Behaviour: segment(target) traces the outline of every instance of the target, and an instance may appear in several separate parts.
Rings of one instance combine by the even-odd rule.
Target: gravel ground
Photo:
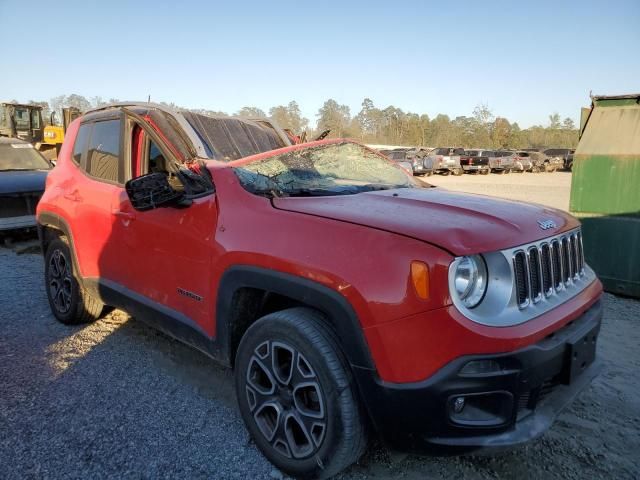
[[[50,313],[42,281],[43,273],[42,256],[31,253],[17,255],[14,249],[0,248],[0,478],[245,478],[258,479],[281,478],[281,474],[268,463],[250,442],[236,408],[231,374],[201,354],[116,311],[88,326],[70,327],[59,324]],[[339,477],[344,479],[387,478],[455,478],[474,479],[511,478],[614,479],[640,478],[640,351],[640,302],[606,295],[604,322],[597,352],[606,364],[606,371],[561,415],[553,428],[538,441],[512,451],[491,456],[445,457],[421,457],[390,452],[375,443],[362,460]],[[539,201],[561,207],[568,203],[568,173],[531,175],[434,177],[428,180],[455,189],[460,189]],[[489,182],[509,182],[504,189]]]

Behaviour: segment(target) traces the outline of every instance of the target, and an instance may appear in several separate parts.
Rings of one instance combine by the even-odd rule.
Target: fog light
[[[449,417],[452,422],[459,425],[471,427],[494,427],[507,424],[511,418],[514,406],[512,393],[505,391],[495,391],[491,392],[482,392],[456,395],[449,398]]]

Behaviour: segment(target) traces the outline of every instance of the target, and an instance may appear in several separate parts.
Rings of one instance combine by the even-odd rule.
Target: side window
[[[120,120],[108,120],[94,123],[87,154],[86,171],[93,176],[111,182],[120,183],[124,183],[124,169],[121,163],[120,147],[121,129],[121,124]]]
[[[91,124],[84,124],[80,126],[77,136],[75,140],[73,151],[73,161],[79,165],[82,163],[82,156],[86,150],[87,142],[91,128]]]

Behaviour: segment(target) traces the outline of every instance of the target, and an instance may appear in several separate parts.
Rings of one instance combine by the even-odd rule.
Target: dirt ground
[[[454,190],[500,197],[516,200],[537,203],[567,211],[569,210],[569,197],[571,182],[571,172],[561,172],[533,174],[531,173],[520,173],[480,175],[467,174],[460,176],[446,176],[436,175],[429,177],[418,177],[423,181],[435,185]]]
[[[42,258],[32,244],[20,242],[11,248],[0,248],[0,478],[230,478],[271,479],[283,477],[257,451],[247,435],[236,407],[231,373],[204,356],[116,310],[89,326],[63,327],[51,316],[44,291]],[[545,436],[523,447],[499,454],[461,457],[427,457],[391,452],[375,441],[361,462],[339,476],[343,479],[512,479],[640,479],[640,328],[640,302],[606,294],[605,316],[597,352],[605,365],[605,372],[565,411]],[[567,208],[570,173],[446,177],[432,177],[426,180],[448,188],[496,195]]]

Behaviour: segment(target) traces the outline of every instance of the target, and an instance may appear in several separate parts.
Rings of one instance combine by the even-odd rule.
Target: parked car
[[[407,153],[408,149],[397,149],[395,150],[380,150],[380,152],[390,160],[396,163],[406,170],[410,175],[420,175],[415,172],[412,159],[408,157]]]
[[[470,149],[464,151],[464,154],[460,156],[460,163],[464,172],[477,172],[484,175],[489,174],[490,170],[489,163],[489,158],[495,155],[493,151],[478,149]]]
[[[547,157],[542,153],[538,151],[532,150],[523,150],[529,154],[529,158],[530,158],[533,165],[530,171],[534,173],[539,173],[545,170],[545,163],[544,161]]]
[[[532,172],[555,172],[555,171],[563,168],[564,160],[560,157],[548,157],[541,149],[535,148],[526,148],[521,151],[527,152],[532,160],[534,165]]]
[[[414,175],[425,175],[429,176],[433,174],[433,165],[431,161],[427,160],[429,153],[433,150],[432,148],[419,147],[407,150],[407,158],[411,161],[413,169]]]
[[[537,171],[537,168],[534,161],[532,153],[527,151],[522,150],[520,151],[514,151],[514,170],[520,173]]]
[[[45,181],[51,165],[31,144],[20,139],[0,137],[0,232],[36,228],[36,220],[35,213],[37,204],[45,189]]]
[[[572,170],[573,158],[575,150],[574,149],[560,148],[551,148],[543,151],[543,153],[549,158],[549,165],[551,168],[547,171],[555,171],[557,166],[562,165],[560,168],[570,171]]]
[[[583,258],[581,224],[566,212],[540,206],[417,186],[406,173],[381,155],[351,140],[334,139],[271,149],[278,136],[251,122],[220,118],[213,123],[146,102],[91,111],[70,125],[56,168],[51,171],[37,214],[44,257],[46,290],[54,317],[68,325],[97,319],[106,305],[123,309],[233,368],[239,410],[256,446],[287,475],[328,478],[357,460],[365,449],[370,428],[398,446],[458,446],[466,450],[519,444],[543,434],[558,413],[600,371],[594,355],[602,316],[601,284]]]
[[[426,149],[421,147],[417,148],[405,147],[401,148],[386,149],[375,149],[392,160],[400,165],[411,174],[417,176],[430,175],[434,172],[429,166],[428,162],[423,161],[425,157],[431,149]]]
[[[491,171],[495,173],[502,174],[509,173],[515,169],[515,153],[511,151],[505,150],[496,150],[495,153],[495,157],[490,158]]]
[[[460,164],[460,156],[464,154],[464,149],[453,147],[439,147],[430,152],[425,159],[426,165],[431,166],[433,172],[447,175],[451,173],[455,175],[462,175],[463,170]]]

